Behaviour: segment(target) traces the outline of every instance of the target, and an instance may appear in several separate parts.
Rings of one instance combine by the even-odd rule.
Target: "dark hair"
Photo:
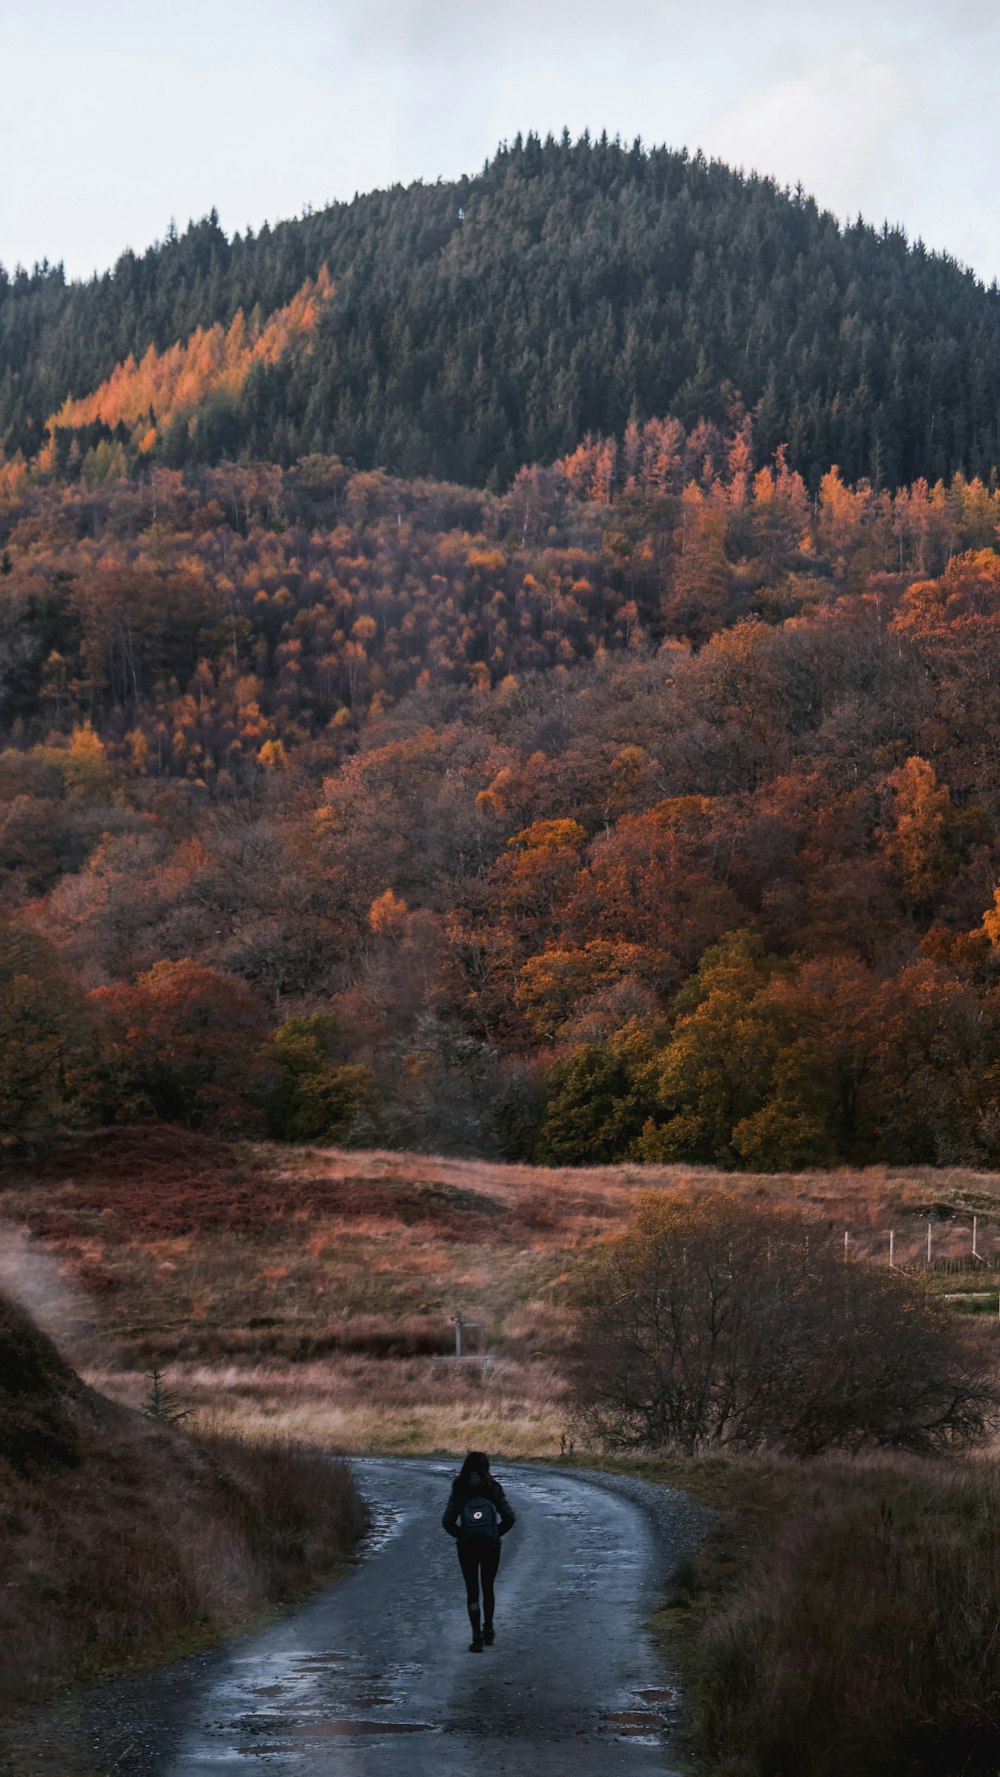
[[[480,1482],[490,1480],[489,1463],[489,1458],[486,1453],[479,1451],[469,1451],[465,1458],[458,1476],[458,1484],[465,1486],[469,1485],[473,1474],[477,1475]]]

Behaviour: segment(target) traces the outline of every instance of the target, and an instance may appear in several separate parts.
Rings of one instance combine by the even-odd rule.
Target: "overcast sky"
[[[127,245],[139,249],[215,205],[228,232],[396,181],[432,180],[478,169],[500,139],[524,131],[600,131],[693,149],[803,185],[841,218],[861,212],[876,224],[887,218],[972,266],[987,281],[1000,277],[1000,211],[995,194],[1000,130],[996,85],[1000,56],[1000,4],[995,0],[828,0],[820,7],[807,0],[492,0],[159,0],[0,0],[0,263],[64,260],[69,275],[84,276],[110,265]]]

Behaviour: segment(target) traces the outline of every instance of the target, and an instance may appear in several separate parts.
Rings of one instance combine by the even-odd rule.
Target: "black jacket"
[[[497,1510],[499,1519],[498,1530],[501,1538],[512,1528],[516,1520],[515,1515],[499,1482],[489,1476],[476,1479],[475,1484],[461,1482],[460,1478],[456,1477],[441,1521],[442,1526],[449,1535],[461,1541],[464,1534],[461,1529],[461,1517],[464,1506],[470,1499],[484,1497],[492,1501]]]

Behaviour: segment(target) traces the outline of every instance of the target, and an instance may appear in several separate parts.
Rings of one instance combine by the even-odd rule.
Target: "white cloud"
[[[8,88],[0,145],[9,170],[0,187],[0,260],[6,263],[65,258],[69,273],[85,276],[110,264],[127,245],[140,249],[162,235],[173,216],[180,225],[216,206],[230,230],[290,215],[395,177],[395,163],[381,127],[384,95],[371,81],[334,94],[295,71],[258,56],[220,80],[218,67],[191,64],[177,55],[150,59],[133,52],[86,52],[25,47],[7,53],[3,68]]]
[[[714,119],[702,136],[703,147],[719,158],[805,186],[840,215],[856,210],[871,186],[870,170],[876,165],[885,180],[895,158],[900,118],[905,113],[910,89],[895,66],[858,48],[798,76],[786,77],[745,96],[737,106]]]
[[[820,10],[787,0],[721,0],[701,11],[683,0],[319,0],[176,0],[169,9],[120,0],[0,0],[0,154],[0,261],[64,257],[74,273],[109,263],[127,243],[139,246],[216,204],[230,229],[383,184],[476,171],[499,139],[523,130],[589,129],[694,147],[805,187],[835,213],[898,221],[992,276],[1000,271],[1000,235],[992,189],[1000,132],[992,85],[1000,54],[1000,8],[991,0],[953,0],[946,16],[936,0],[844,0]]]

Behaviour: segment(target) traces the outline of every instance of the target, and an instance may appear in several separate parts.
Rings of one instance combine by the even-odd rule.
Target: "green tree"
[[[760,1109],[768,1097],[781,1034],[773,1010],[761,996],[775,966],[758,936],[739,930],[705,952],[698,969],[677,995],[672,1011],[677,1014],[671,1038],[660,1057],[656,1112],[645,1128],[637,1151],[647,1160],[694,1160],[730,1164],[734,1161],[733,1128]]]
[[[33,1144],[48,1142],[78,1111],[79,1072],[86,1046],[88,1022],[84,995],[61,968],[54,949],[34,932],[0,918],[0,1139]]]
[[[373,1116],[380,1098],[375,1074],[367,1066],[340,1062],[344,1044],[336,1016],[320,1012],[286,1020],[270,1039],[265,1052],[268,1072],[264,1100],[270,1132],[279,1138],[297,1141],[345,1141],[356,1118]]]
[[[584,1044],[554,1065],[549,1076],[549,1097],[537,1147],[541,1159],[558,1165],[596,1165],[624,1158],[638,1139],[656,1104],[655,1037],[649,1028],[638,1022],[617,1033],[607,1044]]]

